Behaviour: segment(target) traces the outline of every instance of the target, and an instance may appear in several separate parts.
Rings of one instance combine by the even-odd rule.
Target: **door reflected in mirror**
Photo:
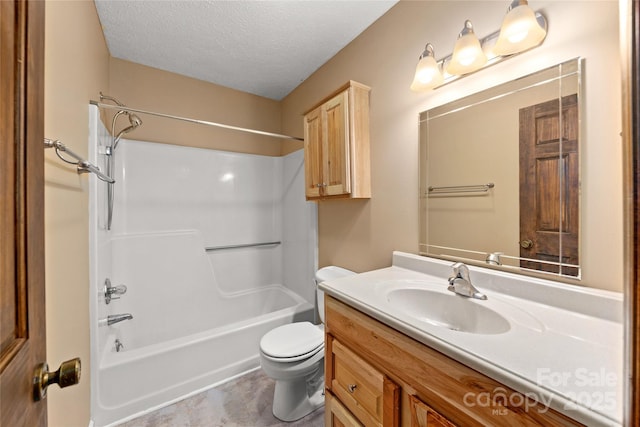
[[[575,59],[429,110],[420,114],[420,254],[457,260],[527,273],[548,273],[574,279],[580,279],[580,101],[581,59]]]

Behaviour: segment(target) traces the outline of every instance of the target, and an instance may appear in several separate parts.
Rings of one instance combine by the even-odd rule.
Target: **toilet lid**
[[[298,322],[278,327],[270,331],[263,336],[260,342],[260,348],[265,355],[275,358],[294,358],[311,353],[316,353],[319,348],[323,346],[324,342],[324,335],[321,328],[308,322]]]

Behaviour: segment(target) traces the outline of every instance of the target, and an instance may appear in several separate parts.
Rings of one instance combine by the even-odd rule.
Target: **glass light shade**
[[[428,45],[421,57],[416,69],[414,79],[410,87],[411,91],[425,91],[441,85],[444,79],[439,67],[434,57],[432,48]]]
[[[454,75],[460,75],[470,73],[477,70],[486,64],[487,58],[483,51],[479,41],[474,32],[470,21],[466,21],[465,26],[455,44],[452,57],[446,69],[447,73]]]
[[[505,17],[502,24],[498,40],[493,50],[494,53],[501,56],[509,55],[525,51],[540,44],[546,36],[546,30],[538,22],[534,12],[528,5],[526,1],[520,1],[520,4],[510,10]]]

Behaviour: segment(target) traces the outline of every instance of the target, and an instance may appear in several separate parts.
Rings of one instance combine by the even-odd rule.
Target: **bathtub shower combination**
[[[203,390],[259,367],[259,338],[276,326],[300,320],[314,320],[315,290],[313,280],[316,264],[316,207],[304,199],[303,154],[299,151],[283,157],[260,156],[121,139],[116,153],[110,160],[106,154],[113,140],[99,119],[98,107],[90,105],[90,126],[89,157],[104,170],[111,168],[116,183],[113,188],[113,217],[108,228],[108,185],[90,177],[91,371],[92,419],[96,426],[104,426],[136,416]]]

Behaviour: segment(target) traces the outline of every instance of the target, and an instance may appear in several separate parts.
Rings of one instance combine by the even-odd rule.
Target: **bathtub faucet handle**
[[[106,278],[104,287],[103,289],[105,301],[106,305],[110,303],[112,299],[119,299],[121,295],[125,294],[128,288],[124,285],[112,286],[109,278]]]

